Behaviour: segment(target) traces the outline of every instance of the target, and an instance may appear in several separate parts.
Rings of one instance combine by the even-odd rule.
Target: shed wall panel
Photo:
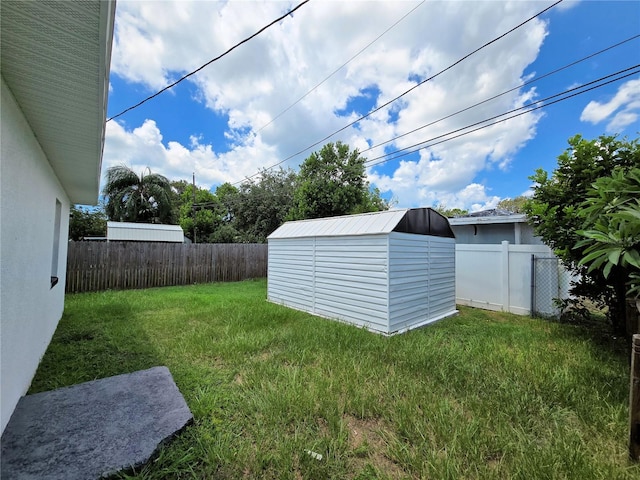
[[[422,324],[455,313],[455,239],[394,233],[390,237],[389,260],[390,267],[389,282],[389,314],[390,332],[406,329],[418,324]]]
[[[313,259],[314,239],[305,238],[283,239],[278,241],[270,242],[268,248],[268,300],[306,311],[313,312],[313,295],[314,291],[313,278]]]
[[[440,238],[432,238],[430,244],[430,318],[437,318],[451,314],[456,311],[455,292],[455,240]]]
[[[390,234],[389,247],[389,261],[390,265],[389,286],[390,293],[389,302],[389,331],[393,332],[427,320],[429,315],[428,305],[429,301],[429,267],[428,258],[430,237],[398,233]]]
[[[315,275],[316,286],[321,285],[325,288],[316,288],[315,305],[315,312],[320,315],[328,316],[378,330],[386,331],[388,326],[387,293],[387,237],[382,235],[363,236],[321,237],[316,238]]]

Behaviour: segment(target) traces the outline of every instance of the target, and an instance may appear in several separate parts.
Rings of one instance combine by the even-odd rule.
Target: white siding
[[[315,263],[315,314],[337,319],[383,332],[388,332],[387,281],[388,264],[387,253],[387,235],[368,235],[364,236],[322,237],[316,238]]]
[[[389,256],[390,271],[389,280],[389,333],[406,330],[456,313],[455,306],[455,239],[399,233],[392,233],[390,237]]]
[[[301,310],[313,313],[313,303],[314,286],[313,271],[315,238],[298,238],[291,239],[270,240],[268,246],[268,299],[273,302],[283,304]]]
[[[430,300],[430,321],[451,315],[456,312],[455,285],[455,239],[449,238],[430,237],[430,249],[429,253],[430,265],[430,288],[429,292]]]
[[[0,310],[1,327],[0,331],[1,427],[3,431],[20,397],[26,393],[39,362],[47,347],[63,311],[68,237],[69,199],[53,171],[46,157],[10,91],[2,79],[0,109],[1,124],[0,179]],[[59,239],[55,240],[57,203],[59,201]],[[51,287],[51,276],[55,273],[59,280],[56,286]]]

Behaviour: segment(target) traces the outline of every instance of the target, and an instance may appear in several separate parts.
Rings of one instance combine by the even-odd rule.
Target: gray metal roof
[[[182,243],[184,239],[183,229],[178,225],[155,224],[107,221],[107,240],[126,240],[178,242]]]
[[[396,231],[426,235],[428,234],[449,237],[454,237],[445,217],[428,208],[418,208],[416,209],[400,209],[352,215],[314,219],[287,222],[273,232],[267,239],[338,236],[368,235],[375,234],[386,234]]]
[[[19,105],[58,178],[74,203],[93,204],[97,203],[103,149],[109,72],[115,9],[115,1],[28,1],[2,0],[0,21],[1,74]]]
[[[524,223],[527,223],[527,216],[524,214],[510,214],[506,215],[499,215],[477,216],[466,216],[451,218],[448,219],[451,226],[466,225],[493,224]]]

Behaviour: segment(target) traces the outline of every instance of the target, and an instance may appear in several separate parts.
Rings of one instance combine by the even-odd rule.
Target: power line
[[[235,49],[257,36],[275,24],[286,18],[287,16],[292,15],[297,10],[310,1],[311,0],[304,0],[291,10],[269,23],[253,34],[236,44],[220,55],[212,59],[193,71],[185,75],[176,81],[167,86],[136,104],[111,117],[106,121],[108,122],[123,115],[128,112],[140,106],[164,92],[172,88],[181,82],[200,71],[209,65],[225,56]]]
[[[465,55],[444,69],[420,82],[406,91],[341,128],[328,135],[322,139],[305,148],[266,168],[267,171],[293,158],[322,143],[341,132],[389,105],[425,83],[434,79],[454,67],[481,50],[503,38],[549,10],[562,2],[564,0],[559,0],[502,34]],[[245,178],[249,179],[257,176],[259,172]],[[242,183],[242,180],[231,184],[234,185]]]
[[[638,34],[582,58],[552,71],[544,74],[530,81],[522,83],[515,87],[509,89],[498,94],[467,107],[445,116],[439,119],[426,124],[385,141],[372,146],[359,153],[364,153],[425,128],[433,125],[474,108],[497,98],[513,91],[529,85],[580,63],[635,39],[640,38],[640,34]]]
[[[415,153],[423,149],[447,142],[509,120],[564,101],[640,73],[640,63],[604,76],[586,84],[566,90],[529,104],[485,119],[481,121],[448,132],[399,150],[374,158],[365,161],[365,167],[370,168]],[[553,98],[557,99],[547,103],[542,103]],[[496,120],[486,126],[481,124]],[[501,118],[512,113],[515,114],[505,118]],[[250,179],[246,178],[243,183]],[[265,198],[269,196],[265,193]]]
[[[571,89],[524,106],[486,119],[415,144],[366,161],[365,164],[379,159],[383,160],[381,161],[374,163],[369,163],[366,167],[373,167],[417,152],[424,148],[431,147],[463,136],[534,111],[569,99],[631,76],[640,73],[639,69],[619,77],[586,89],[583,88],[603,80],[640,67],[640,63],[633,66],[603,77],[578,87]],[[472,129],[449,138],[446,138],[437,142],[431,143],[433,141],[487,122],[492,120],[496,120],[495,122]],[[549,99],[556,97],[566,95],[562,98],[557,99],[551,102],[531,108],[532,106]],[[508,117],[497,120],[498,118],[523,109],[527,110]],[[408,151],[396,156],[389,158],[384,158],[415,147],[419,147],[414,150]],[[573,91],[584,89],[584,90],[568,95],[565,94]]]
[[[367,49],[406,18],[417,9],[424,4],[426,0],[423,0],[422,2],[413,8],[383,32],[344,63],[311,89],[282,111],[267,123],[255,131],[254,135],[258,133],[271,124],[287,112],[328,80]]]

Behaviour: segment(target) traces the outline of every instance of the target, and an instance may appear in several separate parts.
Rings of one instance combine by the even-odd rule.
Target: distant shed
[[[109,221],[107,224],[107,241],[134,241],[157,242],[184,243],[184,234],[182,228],[178,225],[152,224],[143,223],[115,222]]]
[[[433,322],[456,313],[455,292],[455,238],[446,218],[430,208],[416,208],[289,222],[285,223],[268,237],[268,300],[317,315],[350,323],[387,334],[398,333]]]

